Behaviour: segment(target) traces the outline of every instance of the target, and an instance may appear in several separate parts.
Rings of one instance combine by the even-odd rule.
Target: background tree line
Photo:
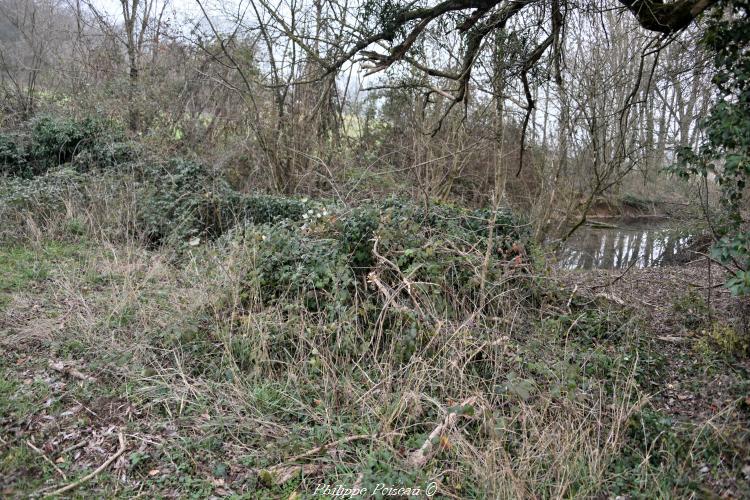
[[[492,202],[520,208],[530,214],[538,237],[577,222],[600,203],[621,203],[624,194],[673,199],[674,185],[662,173],[679,147],[694,147],[701,141],[697,118],[706,114],[712,97],[710,58],[697,43],[702,27],[693,25],[669,36],[644,30],[635,16],[605,3],[582,8],[538,1],[485,35],[471,62],[471,74],[456,85],[445,84],[444,74],[462,70],[467,43],[456,24],[475,22],[481,11],[452,12],[422,28],[412,22],[398,28],[412,45],[376,42],[374,47],[417,54],[390,58],[351,47],[404,10],[399,5],[312,0],[171,4],[155,0],[122,0],[118,8],[85,1],[2,0],[0,7],[0,90],[2,94],[2,126],[8,128],[45,113],[106,116],[118,121],[155,151],[188,153],[218,167],[241,189],[333,196],[348,202],[362,193],[400,192],[426,200],[451,200],[476,205]],[[550,49],[538,56],[533,52],[551,36]]]

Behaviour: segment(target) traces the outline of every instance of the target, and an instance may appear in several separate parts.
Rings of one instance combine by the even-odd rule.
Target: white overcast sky
[[[203,14],[196,0],[155,0],[158,2],[157,11],[164,5],[164,1],[170,2],[164,16],[172,22],[172,26],[191,26],[197,23],[202,23]],[[228,22],[221,11],[232,12],[242,0],[200,0],[203,6],[211,18],[215,25],[222,26],[224,22]],[[88,0],[99,12],[104,13],[114,21],[122,21],[122,6],[119,0]],[[343,85],[348,84],[348,91],[354,95],[363,85],[363,76],[359,63],[353,63],[352,67],[356,70],[351,79],[345,74],[339,77]],[[379,81],[379,75],[368,77],[370,83]]]
[[[169,6],[166,11],[173,14],[169,16],[178,21],[184,19],[185,17],[194,18],[200,14],[200,10],[195,0],[169,0]],[[90,0],[90,3],[94,6],[101,12],[105,12],[111,17],[120,20],[122,19],[122,7],[119,0]],[[158,0],[160,9],[163,4],[164,0]]]

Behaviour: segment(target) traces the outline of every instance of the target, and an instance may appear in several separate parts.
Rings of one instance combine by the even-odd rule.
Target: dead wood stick
[[[61,456],[82,447],[84,447],[87,443],[84,441],[81,442],[70,446],[61,451],[59,454]]]
[[[63,480],[67,481],[67,477],[65,473],[48,457],[46,455],[42,450],[38,448],[27,439],[26,443],[29,447],[37,453],[47,462],[62,476]]]
[[[592,290],[600,288],[604,288],[609,287],[614,285],[624,277],[630,270],[640,259],[636,259],[631,262],[623,272],[616,277],[610,282],[605,284],[599,285],[590,286],[589,288]]]
[[[269,469],[265,469],[258,472],[260,482],[268,486],[279,486],[284,484],[295,478],[302,476],[310,476],[319,475],[332,468],[332,464],[316,464],[290,465],[292,466],[279,465]]]
[[[375,284],[378,289],[385,298],[386,299],[385,306],[386,308],[391,305],[398,311],[406,314],[413,312],[412,310],[407,307],[400,304],[396,301],[397,292],[381,281],[375,271],[373,271],[368,274],[368,282]]]
[[[91,473],[76,481],[58,489],[44,496],[56,496],[71,490],[90,480],[104,470],[123,454],[126,448],[126,445],[123,433],[119,431],[118,435],[119,447],[116,453],[109,457],[104,463]]]
[[[438,425],[434,429],[419,449],[411,453],[407,459],[407,462],[414,467],[419,468],[423,467],[436,452],[436,448],[435,443],[439,442],[439,438],[443,435],[443,433],[455,425],[460,415],[457,409],[449,412],[442,422]],[[470,405],[475,405],[477,397],[471,397],[460,403],[459,407],[463,408]]]
[[[300,474],[307,475],[317,474],[330,468],[332,466],[325,464],[305,464],[301,465],[293,463],[319,454],[327,450],[336,448],[344,444],[360,440],[374,439],[378,437],[377,435],[367,434],[362,434],[347,437],[313,448],[303,453],[290,458],[286,462],[272,466],[268,468],[254,471],[259,475],[262,482],[270,484],[281,485]]]
[[[50,363],[50,368],[61,373],[66,374],[83,381],[88,381],[95,382],[96,378],[92,376],[87,375],[81,372],[75,368],[70,366],[66,366],[61,361],[56,363]]]
[[[296,462],[305,458],[316,455],[328,449],[334,449],[341,445],[360,440],[372,439],[377,437],[371,434],[363,434],[359,435],[349,436],[330,443],[319,446],[301,454],[293,457],[287,460],[286,463]]]
[[[688,339],[684,337],[679,337],[668,335],[664,336],[658,336],[656,337],[657,339],[662,341],[667,342],[677,343],[686,341],[690,339]]]

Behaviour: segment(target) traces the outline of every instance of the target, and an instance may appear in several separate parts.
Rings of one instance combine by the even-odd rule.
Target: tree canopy
[[[362,9],[351,45],[327,69],[331,71],[338,69],[347,61],[358,55],[370,64],[369,75],[384,70],[399,61],[404,61],[428,75],[455,81],[459,84],[452,97],[456,102],[464,99],[474,63],[485,46],[485,39],[492,33],[507,30],[515,17],[525,17],[525,26],[537,25],[544,34],[536,44],[529,47],[519,70],[522,78],[550,48],[559,59],[560,40],[563,35],[568,11],[579,7],[562,0],[446,0],[435,3],[389,1],[384,2],[368,0]],[[665,3],[660,0],[619,0],[622,7],[631,13],[640,25],[647,30],[669,36],[683,30],[699,15],[720,1],[718,0],[683,0]],[[430,26],[438,24],[444,25],[443,31],[454,31],[460,34],[462,43],[457,67],[450,69],[431,66],[421,61],[419,45]],[[371,50],[373,44],[385,50]]]

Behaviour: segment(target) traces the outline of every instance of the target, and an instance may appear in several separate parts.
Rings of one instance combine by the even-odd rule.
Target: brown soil
[[[644,340],[652,344],[649,350],[661,353],[661,362],[655,368],[650,394],[653,408],[678,422],[703,428],[723,429],[722,447],[746,451],[746,456],[750,457],[748,434],[750,427],[750,300],[734,298],[721,284],[726,274],[714,264],[709,268],[705,259],[680,266],[639,269],[632,269],[626,272],[599,270],[565,272],[565,281],[580,295],[603,298],[633,309],[647,333]],[[706,464],[699,472],[709,489],[703,490],[708,498],[730,498],[742,498],[742,491],[732,473],[721,473]],[[735,352],[724,352],[711,332],[715,325],[730,326],[745,343],[735,346]],[[750,477],[750,463],[746,462],[744,473]]]
[[[728,392],[727,388],[747,379],[750,372],[750,361],[746,352],[731,353],[721,360],[722,368],[709,372],[697,366],[701,345],[711,346],[716,340],[710,335],[713,323],[732,328],[740,339],[745,338],[745,350],[750,339],[750,300],[732,297],[729,291],[721,285],[726,273],[714,263],[710,269],[705,259],[687,265],[638,269],[633,268],[625,272],[605,270],[575,271],[565,272],[565,280],[578,294],[602,297],[632,309],[642,322],[652,341],[659,343],[658,351],[664,354],[664,378],[668,383],[654,387],[654,402],[659,409],[678,418],[704,422],[735,402],[738,395]]]

